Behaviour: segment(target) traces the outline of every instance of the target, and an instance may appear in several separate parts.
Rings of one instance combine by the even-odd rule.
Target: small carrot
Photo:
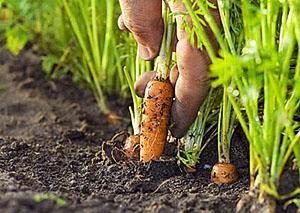
[[[211,178],[214,183],[219,184],[230,184],[236,182],[238,178],[238,174],[235,165],[234,165],[230,163],[218,163],[214,165],[211,174]]]
[[[138,135],[132,135],[128,137],[125,142],[124,149],[125,154],[128,159],[137,160],[139,159],[140,143],[140,136]]]
[[[169,80],[162,80],[154,79],[148,83],[146,90],[143,104],[142,121],[141,125],[140,144],[141,145],[140,156],[141,161],[146,162],[153,160],[158,160],[163,152],[165,144],[167,138],[168,128],[168,124],[172,102],[174,96],[173,87]]]

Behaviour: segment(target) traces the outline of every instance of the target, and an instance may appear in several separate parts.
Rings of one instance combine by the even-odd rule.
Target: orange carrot
[[[214,166],[211,173],[211,178],[214,183],[219,184],[228,184],[236,182],[238,178],[238,175],[236,167],[233,164],[229,163],[218,163],[214,165]]]
[[[144,97],[143,107],[141,128],[140,137],[140,161],[147,162],[151,160],[158,160],[162,154],[164,149],[165,143],[167,138],[168,128],[168,124],[172,102],[174,95],[173,87],[169,80],[162,80],[154,79],[148,83],[145,93],[145,99]]]

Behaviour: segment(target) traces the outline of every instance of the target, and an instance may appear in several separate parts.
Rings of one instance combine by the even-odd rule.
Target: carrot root
[[[159,160],[159,159],[163,152],[167,137],[168,129],[168,123],[170,115],[170,112],[174,95],[173,87],[169,80],[161,81],[156,79],[149,82],[146,89],[145,96],[143,104],[143,108],[141,128],[140,141],[141,146],[140,153],[140,160],[144,162],[148,162],[152,160]]]
[[[211,173],[211,178],[214,183],[219,184],[230,184],[236,182],[238,178],[238,173],[236,168],[233,164],[229,163],[218,163],[214,165],[214,166]]]

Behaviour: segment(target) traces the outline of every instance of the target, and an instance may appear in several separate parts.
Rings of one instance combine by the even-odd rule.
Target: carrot
[[[137,160],[139,159],[140,143],[140,136],[138,135],[132,135],[128,137],[125,142],[124,149],[125,155],[130,159]]]
[[[167,137],[168,131],[168,123],[174,95],[173,87],[169,79],[170,70],[171,68],[173,40],[175,31],[175,21],[174,16],[171,12],[167,3],[165,2],[163,17],[164,17],[165,28],[159,55],[156,61],[156,78],[150,81],[147,85],[143,102],[142,116],[140,132],[140,160],[144,162],[148,162],[152,160],[159,160],[159,159],[163,152]]]
[[[147,162],[151,160],[158,160],[162,154],[164,149],[165,143],[167,138],[168,128],[168,124],[172,102],[174,95],[173,87],[169,80],[159,80],[156,78],[148,83],[145,94],[143,105],[142,119],[140,137],[140,142],[141,146],[140,151],[140,161]]]
[[[211,178],[214,183],[219,184],[230,184],[236,182],[238,178],[238,174],[235,165],[234,165],[230,163],[218,163],[214,165],[214,166],[211,173]]]

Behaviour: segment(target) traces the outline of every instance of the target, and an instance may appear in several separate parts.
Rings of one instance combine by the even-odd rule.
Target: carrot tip
[[[139,159],[140,145],[140,136],[138,135],[131,135],[126,139],[124,147],[124,151],[127,158],[135,160],[137,160]]]

